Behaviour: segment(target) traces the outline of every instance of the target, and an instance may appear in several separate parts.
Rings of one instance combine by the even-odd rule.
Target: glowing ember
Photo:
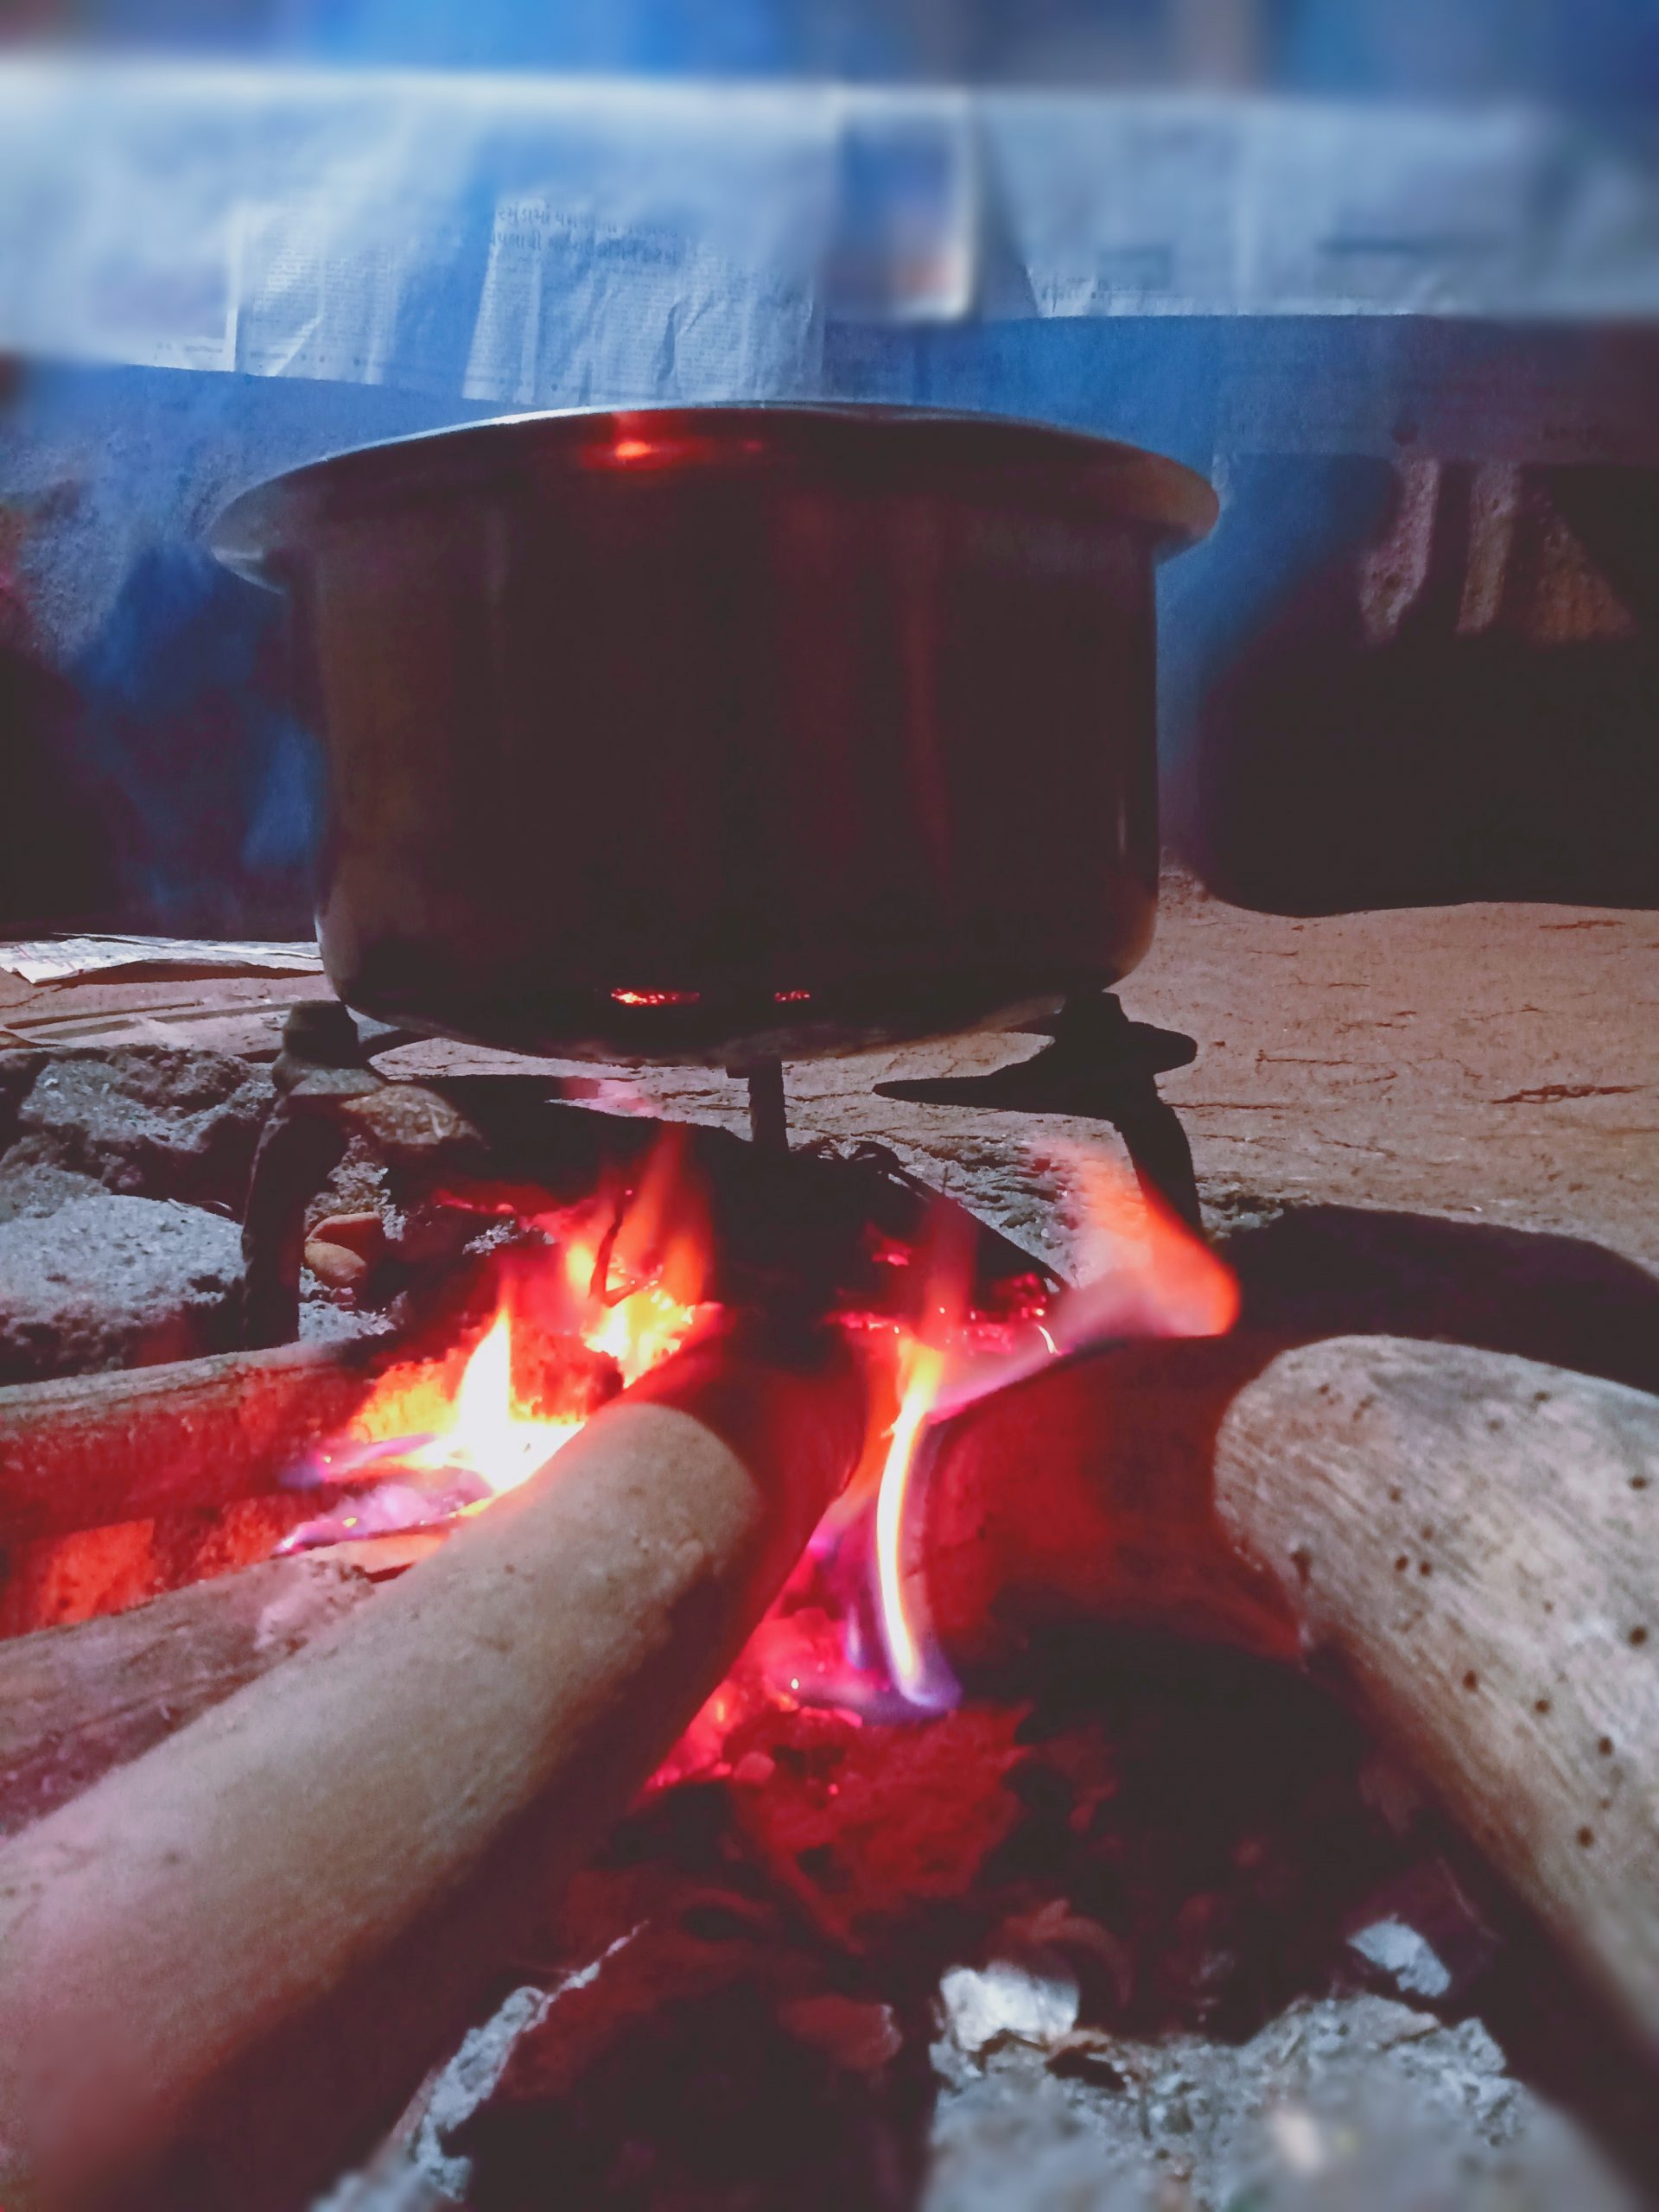
[[[609,994],[613,1001],[620,1005],[633,1007],[657,1007],[693,1005],[700,1002],[701,995],[696,991],[649,990],[615,988]]]
[[[728,433],[703,435],[667,432],[647,415],[632,419],[638,427],[631,427],[628,415],[617,416],[615,434],[609,442],[591,443],[578,453],[579,465],[588,470],[671,470],[687,465],[707,464],[762,455],[766,448],[758,437],[739,438]]]

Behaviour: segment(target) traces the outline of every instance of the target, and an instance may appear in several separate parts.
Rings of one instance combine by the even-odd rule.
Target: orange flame
[[[499,1303],[484,1332],[458,1365],[455,1359],[394,1368],[383,1377],[337,1445],[317,1455],[305,1474],[309,1480],[407,1482],[439,1475],[470,1479],[472,1503],[454,1503],[452,1488],[436,1516],[473,1510],[522,1484],[579,1433],[598,1402],[666,1359],[691,1334],[704,1301],[709,1245],[700,1197],[683,1172],[683,1146],[669,1139],[647,1155],[633,1192],[606,1192],[571,1214],[539,1217],[531,1224],[548,1241],[504,1255]],[[294,1532],[289,1548],[333,1540],[358,1521],[325,1518]]]
[[[969,1217],[942,1206],[921,1249],[878,1249],[876,1258],[903,1263],[921,1301],[904,1325],[884,1314],[842,1316],[846,1325],[871,1331],[872,1370],[887,1381],[859,1476],[819,1529],[805,1572],[821,1575],[822,1610],[779,1617],[747,1695],[825,1702],[873,1716],[938,1709],[954,1701],[957,1688],[931,1630],[915,1546],[919,1470],[930,1427],[965,1405],[1066,1355],[1133,1337],[1221,1334],[1235,1319],[1238,1294],[1230,1272],[1198,1238],[1099,1154],[1079,1149],[1064,1155],[1077,1204],[1085,1281],[1047,1304],[1040,1290],[1001,1297],[995,1313],[972,1309],[976,1252]],[[684,1344],[704,1309],[713,1239],[701,1192],[686,1171],[684,1133],[670,1131],[645,1158],[626,1191],[610,1186],[579,1205],[530,1222],[545,1241],[502,1254],[499,1305],[465,1358],[391,1371],[335,1450],[320,1456],[310,1478],[375,1483],[379,1529],[481,1510],[554,1458],[607,1394],[634,1382]],[[723,1738],[741,1699],[728,1683],[676,1756],[698,1771]],[[288,1541],[295,1548],[358,1533],[359,1490],[349,1514],[307,1524]]]
[[[589,1350],[613,1358],[626,1387],[679,1348],[705,1300],[713,1235],[698,1185],[687,1170],[684,1138],[678,1130],[667,1131],[646,1157],[635,1189],[620,1205],[606,1197],[576,1215],[540,1217],[537,1223],[561,1248],[564,1294],[576,1311],[575,1330]]]
[[[1064,1348],[1075,1349],[1110,1338],[1211,1336],[1226,1333],[1238,1316],[1238,1287],[1230,1269],[1170,1211],[1123,1173],[1111,1159],[1081,1147],[1061,1147],[1058,1156],[1071,1175],[1082,1215],[1077,1245],[1084,1281],[1058,1303],[1053,1320]]]
[[[553,1417],[539,1414],[515,1392],[512,1376],[512,1319],[505,1305],[498,1313],[465,1363],[445,1421],[430,1440],[403,1455],[403,1465],[413,1468],[454,1468],[477,1475],[493,1496],[501,1496],[522,1484],[577,1433],[585,1422],[585,1414]]]

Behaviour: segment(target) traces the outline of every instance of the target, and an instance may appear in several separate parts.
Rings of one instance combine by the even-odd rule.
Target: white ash
[[[933,2169],[923,2212],[1303,2212],[1339,2202],[1346,2212],[1634,2212],[1636,2199],[1580,2133],[1507,2074],[1499,2049],[1476,2021],[1455,2026],[1380,1997],[1300,2002],[1239,2048],[1188,2035],[1151,2044],[1100,2034],[1059,2056],[1010,2038],[976,2055],[946,2032],[933,2054],[944,2086],[933,2121]]]
[[[488,2102],[521,2039],[542,2023],[562,1995],[594,1982],[606,1962],[632,1939],[624,1935],[587,1966],[564,1977],[550,1990],[524,1986],[512,1991],[487,2020],[467,2033],[450,2060],[426,2083],[370,2168],[342,2181],[313,2212],[442,2212],[464,2203],[472,2177],[471,2162],[449,2152],[448,2140]]]
[[[469,2031],[430,2089],[411,2144],[411,2161],[433,2185],[459,2202],[464,2199],[470,2179],[469,2162],[449,2155],[444,2140],[486,2102],[499,2082],[520,2037],[544,2020],[558,1993],[526,1986],[512,1992],[487,2022]],[[599,1961],[585,1975],[589,1980],[599,1973]]]
[[[1349,1951],[1390,1994],[1444,2005],[1465,1998],[1498,1955],[1501,1945],[1443,1859],[1425,1859],[1375,1895],[1351,1918],[1344,1938]]]
[[[1402,1995],[1432,2000],[1446,1999],[1452,1991],[1452,1977],[1450,1968],[1423,1935],[1404,1920],[1389,1918],[1374,1922],[1348,1938],[1350,1948],[1391,1983]]]
[[[363,2171],[345,2177],[313,2207],[313,2212],[437,2212],[463,2204],[471,2176],[470,2162],[448,2153],[444,2138],[470,2118],[493,2094],[521,2037],[545,2018],[557,1993],[524,1986],[512,1992],[489,2019],[467,2032],[452,2057],[425,2083],[387,2141]]]
[[[456,2212],[458,2200],[435,2185],[428,2176],[399,2152],[366,2171],[344,2177],[326,2196],[316,2200],[312,2212]]]
[[[999,1957],[982,1968],[955,1967],[944,1975],[939,1989],[949,2037],[954,2047],[974,2058],[1004,2043],[1021,2043],[1043,2050],[1056,2050],[1077,2024],[1081,1999],[1077,1980],[1060,1961],[1040,1965]]]

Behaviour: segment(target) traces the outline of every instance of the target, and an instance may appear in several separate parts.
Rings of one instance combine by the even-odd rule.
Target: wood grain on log
[[[1368,1718],[1433,1787],[1449,1813],[1659,2051],[1659,1400],[1623,1386],[1503,1355],[1389,1338],[1355,1337],[1287,1349],[1244,1341],[1134,1346],[1054,1369],[959,1417],[937,1440],[927,1508],[928,1600],[939,1634],[960,1654],[984,1658],[996,1637],[1067,1618],[1201,1630],[1281,1656],[1294,1645],[1339,1678]]]
[[[1287,1357],[1230,1412],[1217,1444],[1217,1500],[1224,1526],[1243,1552],[1273,1569],[1315,1650],[1331,1654],[1378,1726],[1405,1748],[1471,1835],[1566,1942],[1588,1959],[1659,2052],[1659,1400],[1618,1386],[1514,1359],[1394,1340],[1315,1345]]]
[[[588,1851],[716,1686],[863,1447],[864,1386],[843,1346],[801,1363],[713,1344],[680,1355],[595,1417],[550,1467],[304,1650],[0,1848],[0,2196],[8,2206],[289,2207],[333,2171],[397,2106],[510,1956],[515,1930]]]
[[[387,1357],[384,1344],[341,1346],[302,1344],[0,1389],[0,1537],[10,1541],[153,1518],[177,1507],[218,1507],[266,1492],[310,1447],[346,1427]]]
[[[326,1555],[269,1560],[79,1627],[48,1630],[0,1644],[0,1837],[14,1834],[77,1795],[105,1772],[136,1758],[208,1708],[290,1656],[374,1593],[369,1575]]]

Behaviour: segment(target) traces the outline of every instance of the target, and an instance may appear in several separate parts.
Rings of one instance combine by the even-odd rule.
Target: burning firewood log
[[[308,1648],[9,1842],[0,1858],[0,2199],[9,2206],[288,2207],[388,2117],[510,1954],[514,1923],[579,1863],[718,1682],[860,1454],[867,1423],[862,1379],[838,1339],[765,1347],[716,1338],[681,1354],[590,1421],[549,1478],[531,1481]]]
[[[1442,1344],[1355,1337],[1286,1350],[1240,1339],[1129,1346],[1052,1368],[959,1415],[935,1438],[921,1554],[933,1628],[961,1664],[984,1660],[1044,1625],[1090,1620],[1205,1635],[1320,1667],[1426,1779],[1452,1815],[1569,1951],[1586,1964],[1649,2045],[1659,2044],[1659,1573],[1654,1518],[1659,1497],[1659,1401],[1629,1388],[1512,1357]]]
[[[17,1833],[88,1787],[104,1772],[133,1759],[239,1688],[279,1664],[375,1592],[376,1582],[359,1568],[327,1554],[266,1560],[104,1618],[0,1642],[0,1838]]]
[[[372,1343],[343,1345],[296,1344],[261,1351],[241,1351],[136,1370],[0,1387],[0,1539],[10,1543],[149,1517],[181,1507],[217,1507],[270,1490],[308,1450],[345,1428],[388,1358],[385,1346]]]
[[[858,1447],[859,1393],[707,1351],[624,1399],[561,1457],[559,1480],[505,1501],[397,1590],[0,1851],[0,2015],[31,2024],[0,2069],[6,2202],[92,2202],[73,2158],[160,2145],[159,2177],[115,2202],[278,2205],[389,2107],[510,1940],[515,1898],[545,1900],[719,1675]],[[1659,1404],[1628,1389],[1501,1356],[1371,1338],[1294,1348],[1239,1339],[1128,1346],[1062,1363],[973,1407],[933,1433],[913,1535],[933,1631],[965,1672],[1049,1626],[1085,1620],[1194,1634],[1325,1669],[1434,1788],[1451,1814],[1649,2038],[1659,2033],[1652,1630],[1659,1613],[1643,1521],[1659,1469]],[[99,2069],[100,2136],[76,2118],[74,2059]]]

